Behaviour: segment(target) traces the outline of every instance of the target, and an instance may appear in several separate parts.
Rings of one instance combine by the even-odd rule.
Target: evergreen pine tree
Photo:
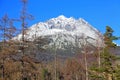
[[[114,43],[113,42],[114,40],[118,40],[119,38],[120,37],[113,36],[113,32],[114,32],[112,28],[108,26],[106,26],[106,32],[104,34],[104,41],[106,45],[107,48],[115,47],[118,46]]]
[[[116,56],[113,54],[109,52],[110,48],[116,47],[116,44],[112,42],[114,41],[112,40],[118,40],[119,38],[120,37],[113,36],[113,32],[114,32],[111,27],[107,26],[106,27],[106,31],[104,35],[104,40],[105,46],[101,54],[101,65],[99,68],[96,64],[95,66],[91,68],[92,73],[91,77],[97,80],[116,80],[115,73],[116,75],[115,70],[116,72],[115,65],[113,65],[116,60]]]

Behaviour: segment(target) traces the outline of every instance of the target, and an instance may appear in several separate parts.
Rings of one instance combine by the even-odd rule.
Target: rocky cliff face
[[[48,47],[52,46],[53,48],[53,45],[57,47],[58,48],[64,49],[66,46],[81,47],[81,46],[86,44],[90,44],[94,46],[95,46],[99,45],[97,43],[101,44],[102,42],[102,38],[103,38],[101,33],[87,22],[83,19],[81,19],[81,18],[77,20],[72,17],[68,18],[64,17],[66,16],[61,15],[61,16],[56,17],[58,18],[53,18],[45,22],[40,22],[31,26],[26,32],[25,39],[31,41],[33,41],[39,38],[40,37],[46,39],[44,38],[49,39],[49,44],[48,44],[43,47]],[[14,40],[20,40],[22,39],[22,35],[20,33],[18,36],[14,37]]]
[[[56,50],[58,57],[65,59],[69,57],[72,57],[76,55],[76,53],[82,53],[84,52],[83,48],[86,46],[88,47],[89,53],[93,53],[95,49],[95,47],[99,47],[103,46],[102,41],[103,41],[103,37],[101,33],[87,22],[83,19],[79,19],[77,20],[71,17],[70,18],[66,18],[66,17],[62,15],[56,18],[53,18],[45,22],[40,22],[31,26],[26,32],[25,39],[29,41],[32,41],[34,46],[34,50],[30,45],[26,51],[27,51],[28,55],[30,55],[30,52],[36,53],[35,56],[36,54],[35,58],[39,61],[49,61],[54,59],[54,54],[51,53],[54,53]],[[17,40],[21,41],[22,35],[20,34],[12,39]],[[114,52],[119,55],[119,47],[116,49],[111,49],[111,52]],[[42,49],[45,51],[41,52],[41,50]]]

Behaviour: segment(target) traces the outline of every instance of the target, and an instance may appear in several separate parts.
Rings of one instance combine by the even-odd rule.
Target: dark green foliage
[[[114,43],[113,42],[114,40],[118,40],[119,38],[120,37],[113,36],[113,32],[114,32],[112,28],[108,26],[106,26],[106,32],[104,34],[104,41],[107,47],[114,47],[118,46]]]
[[[116,66],[115,75],[116,79],[114,80],[120,80],[120,65],[118,65]]]
[[[92,72],[90,76],[96,80],[108,80],[110,79],[106,79],[110,76],[108,75],[112,75],[115,73],[115,69],[113,65],[113,64],[116,59],[116,57],[114,55],[110,54],[108,50],[105,48],[101,54],[101,63],[100,67],[97,65],[93,65],[91,68]],[[113,76],[111,77],[114,78]]]
[[[104,41],[106,46],[104,48],[101,54],[100,53],[101,62],[100,60],[101,64],[102,65],[97,66],[99,65],[93,65],[91,69],[91,75],[89,75],[93,78],[91,79],[100,80],[119,80],[119,77],[118,77],[120,74],[118,73],[120,68],[120,67],[117,66],[117,69],[115,63],[117,59],[117,57],[111,53],[109,51],[110,48],[114,47],[115,49],[116,45],[117,44],[113,43],[113,40],[118,40],[119,38],[120,37],[113,36],[113,32],[114,32],[111,27],[107,26],[106,27],[106,31],[104,35]]]
[[[47,69],[43,68],[42,70],[41,79],[44,80],[51,80],[51,74]]]

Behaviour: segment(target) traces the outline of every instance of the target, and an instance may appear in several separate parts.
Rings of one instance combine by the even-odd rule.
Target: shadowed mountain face
[[[97,49],[95,47],[89,46],[87,47],[87,49],[84,50],[84,48],[76,48],[76,50],[74,49],[74,51],[70,49],[67,50],[61,50],[61,49],[54,50],[54,49],[46,49],[41,51],[40,45],[40,46],[35,48],[34,51],[32,49],[30,49],[30,46],[29,49],[27,50],[26,52],[28,56],[32,56],[32,54],[30,52],[32,52],[33,51],[34,52],[35,51],[34,57],[32,57],[36,62],[50,62],[54,60],[56,54],[57,59],[62,60],[63,61],[69,58],[74,58],[75,57],[75,58],[78,58],[79,60],[84,60],[84,52],[87,52],[88,54],[87,55],[88,60],[90,63],[91,61],[94,62],[94,60],[96,60],[96,57],[95,54],[92,53],[94,53],[97,52]],[[120,47],[117,47],[117,48],[112,48],[112,49],[110,49],[110,51],[113,54],[117,55],[117,56],[120,56]],[[29,53],[28,50],[30,51]],[[30,51],[31,50],[31,51]]]
[[[115,48],[111,48],[110,51],[110,52],[115,54],[116,55],[120,56],[120,46],[119,46]]]

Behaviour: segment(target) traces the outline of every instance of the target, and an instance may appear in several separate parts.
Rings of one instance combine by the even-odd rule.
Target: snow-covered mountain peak
[[[87,24],[89,23],[82,18],[79,18],[79,21],[83,24]]]
[[[55,18],[51,18],[53,19],[60,20],[75,20],[74,17],[67,17],[63,15],[61,15]]]
[[[60,19],[64,19],[62,20],[68,19],[63,15],[61,15],[56,18]]]
[[[99,34],[98,36],[99,31],[88,23],[88,22],[81,18],[80,19],[76,19],[72,17],[70,17],[68,18],[62,15],[61,15],[56,18],[49,19],[48,21],[44,22],[40,22],[31,26],[27,31],[26,30],[27,35],[25,35],[26,39],[31,40],[33,40],[39,37],[51,36],[53,40],[54,39],[57,39],[54,37],[58,37],[54,35],[60,35],[63,37],[59,39],[63,39],[62,40],[62,43],[63,42],[64,42],[63,40],[67,41],[69,41],[69,42],[74,44],[76,40],[75,41],[76,37],[80,39],[83,35],[87,37],[84,38],[87,38],[88,42],[93,43],[91,44],[96,44],[95,42],[98,38],[99,40]],[[15,39],[21,40],[22,37],[20,33],[19,35],[14,38]],[[101,33],[100,35],[102,35]],[[59,40],[60,42],[61,40]]]

